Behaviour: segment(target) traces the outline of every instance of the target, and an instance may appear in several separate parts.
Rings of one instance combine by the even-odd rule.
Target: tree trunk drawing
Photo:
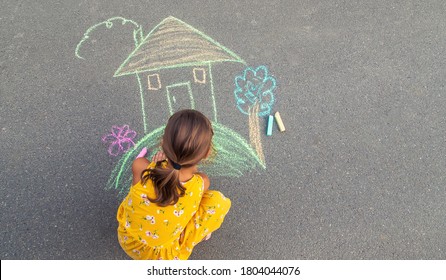
[[[257,101],[256,104],[249,109],[249,134],[250,142],[251,146],[255,149],[260,160],[263,164],[265,164],[265,160],[261,141],[259,118],[258,116],[260,104]]]

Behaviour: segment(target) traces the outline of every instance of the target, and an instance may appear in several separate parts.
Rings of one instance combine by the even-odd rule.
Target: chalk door
[[[181,83],[170,85],[166,87],[168,103],[169,104],[170,116],[174,113],[179,110],[186,109],[195,109],[195,105],[193,96],[191,88],[190,82],[185,83]]]

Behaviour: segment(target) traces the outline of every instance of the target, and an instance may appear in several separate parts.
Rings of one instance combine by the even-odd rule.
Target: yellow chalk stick
[[[285,127],[282,120],[279,112],[276,112],[275,115],[275,119],[278,125],[280,131],[283,132],[285,131]]]

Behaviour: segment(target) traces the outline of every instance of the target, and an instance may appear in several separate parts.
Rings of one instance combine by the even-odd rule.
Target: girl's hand
[[[152,158],[152,162],[157,162],[166,160],[166,156],[165,155],[162,151],[158,151]]]

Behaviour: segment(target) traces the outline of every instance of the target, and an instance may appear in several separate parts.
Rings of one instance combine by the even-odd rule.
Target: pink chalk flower
[[[116,156],[122,153],[126,152],[136,144],[132,141],[136,136],[136,132],[130,129],[128,125],[121,126],[123,127],[116,126],[112,126],[111,134],[107,134],[102,137],[102,142],[107,143],[111,143],[108,149],[108,153],[112,156]]]

